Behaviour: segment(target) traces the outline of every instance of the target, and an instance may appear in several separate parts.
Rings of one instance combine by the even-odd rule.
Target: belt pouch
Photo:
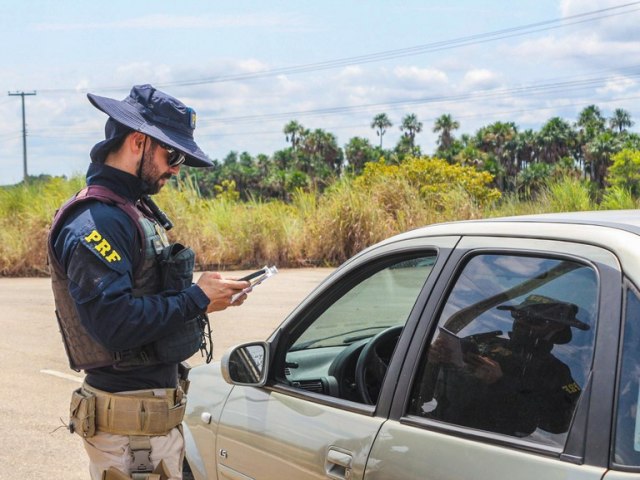
[[[95,419],[96,399],[95,395],[80,388],[73,392],[70,407],[70,417],[69,428],[72,433],[76,433],[85,438],[89,438],[95,435],[96,417]]]

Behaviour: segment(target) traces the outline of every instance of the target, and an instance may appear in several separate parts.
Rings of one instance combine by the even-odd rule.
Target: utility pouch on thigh
[[[96,417],[95,418],[96,403],[96,399],[95,395],[80,388],[72,393],[70,408],[70,414],[69,429],[71,433],[76,433],[85,438],[89,438],[95,435]]]

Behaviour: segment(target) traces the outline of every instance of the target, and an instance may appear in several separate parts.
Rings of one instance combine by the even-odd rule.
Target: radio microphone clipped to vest
[[[165,213],[152,199],[150,195],[145,194],[141,198],[144,203],[149,209],[151,211],[155,218],[165,230],[169,231],[173,226],[172,222]]]

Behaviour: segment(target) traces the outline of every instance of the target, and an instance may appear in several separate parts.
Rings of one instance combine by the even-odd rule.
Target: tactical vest
[[[135,269],[133,277],[133,295],[137,297],[158,293],[166,288],[162,283],[164,276],[161,267],[162,256],[173,249],[168,243],[165,230],[153,218],[151,212],[143,211],[144,205],[137,207],[130,201],[116,194],[108,188],[96,185],[92,185],[83,189],[59,209],[55,216],[49,233],[48,250],[53,292],[59,326],[71,368],[76,370],[97,368],[107,366],[124,369],[161,363],[177,363],[188,358],[201,347],[206,316],[202,315],[186,321],[184,328],[167,339],[161,339],[159,347],[153,344],[125,351],[114,352],[108,350],[93,339],[81,323],[72,297],[69,292],[69,280],[64,268],[57,259],[54,250],[54,240],[67,217],[79,205],[88,201],[98,201],[116,206],[126,213],[134,221],[141,240],[140,253],[141,259]],[[194,263],[193,252],[182,247],[182,252],[187,251],[192,256],[181,263],[182,282],[176,290],[184,289],[191,284]],[[158,355],[159,351],[167,355]]]

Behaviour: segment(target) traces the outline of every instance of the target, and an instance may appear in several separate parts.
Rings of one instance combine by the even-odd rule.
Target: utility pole
[[[22,121],[23,143],[23,159],[24,183],[28,183],[27,158],[26,128],[25,109],[25,101],[24,97],[27,96],[36,95],[36,91],[26,93],[25,91],[19,92],[13,92],[15,93],[8,92],[8,96],[21,96],[22,108]]]

